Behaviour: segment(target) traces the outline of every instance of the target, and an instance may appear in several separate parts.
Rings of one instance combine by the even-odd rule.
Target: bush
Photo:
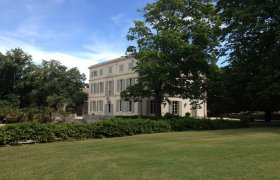
[[[114,119],[112,120],[101,121],[94,123],[85,125],[81,124],[74,123],[62,124],[44,123],[34,122],[27,122],[15,124],[10,124],[0,129],[0,145],[13,145],[30,140],[34,142],[44,143],[49,142],[65,140],[69,140],[90,138],[111,137],[117,137],[137,134],[166,132],[170,131],[170,125],[165,121],[155,121],[143,119]]]
[[[237,128],[248,127],[248,124],[245,122],[240,121],[220,120],[200,119],[196,119],[188,117],[183,117],[185,118],[172,118],[167,120],[171,126],[171,128],[173,131],[177,131],[196,130],[209,130],[222,129]]]
[[[88,138],[115,137],[128,136],[138,134],[157,133],[173,131],[200,130],[221,129],[246,127],[247,126],[246,122],[222,120],[200,120],[192,118],[172,116],[170,119],[161,119],[156,118],[156,120],[146,119],[141,119],[117,118],[110,120],[100,121],[89,124],[66,123],[57,124],[51,123],[29,122],[10,124],[0,128],[0,145],[13,145],[30,140],[34,142],[44,143],[48,142],[68,140],[78,140]]]

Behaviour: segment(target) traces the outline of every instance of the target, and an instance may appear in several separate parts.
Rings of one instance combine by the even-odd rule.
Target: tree
[[[44,107],[46,106],[51,107],[57,110],[66,108],[66,106],[73,108],[81,104],[87,100],[87,94],[81,91],[85,85],[84,80],[85,82],[85,75],[80,73],[78,69],[76,68],[67,69],[67,67],[63,65],[59,62],[54,60],[48,61],[43,60],[42,65],[39,66],[37,73],[37,79],[33,82],[37,84],[37,88],[33,89],[31,93],[31,97],[33,100],[33,104]]]
[[[17,48],[9,51],[4,55],[0,53],[0,106],[9,106],[21,108],[29,108],[36,107],[42,108],[51,107],[57,110],[66,104],[69,107],[74,108],[87,100],[87,94],[81,91],[85,84],[85,75],[80,73],[77,68],[73,68],[69,69],[61,64],[60,62],[54,60],[48,61],[43,61],[41,65],[35,65],[32,61],[32,57],[19,48]]]
[[[205,81],[206,77],[209,72],[209,63],[215,63],[215,49],[218,44],[216,33],[218,29],[219,23],[217,16],[214,15],[215,8],[211,0],[191,0],[187,1],[183,0],[159,0],[148,5],[141,11],[144,15],[144,21],[134,21],[134,27],[130,28],[126,39],[137,42],[137,47],[133,46],[128,47],[127,53],[137,59],[137,64],[135,68],[139,75],[138,84],[130,87],[121,94],[123,99],[130,99],[137,100],[142,97],[152,97],[155,101],[155,112],[156,116],[161,116],[161,104],[167,96],[176,96],[184,98],[189,98],[193,100],[201,99],[205,99]]]
[[[0,55],[0,76],[1,74],[0,81],[1,84],[0,89],[0,98],[1,100],[5,100],[16,106],[22,106],[21,102],[26,102],[25,100],[26,94],[28,94],[32,88],[32,80],[29,79],[32,75],[34,68],[32,64],[32,57],[21,49],[20,48],[16,48],[6,52],[6,55]]]
[[[232,76],[236,77],[234,81],[237,87],[236,89],[240,94],[239,99],[243,99],[247,101],[242,110],[251,111],[261,110],[266,112],[266,121],[271,121],[271,112],[280,109],[280,63],[279,59],[280,55],[280,7],[280,1],[276,0],[269,0],[261,1],[255,0],[251,1],[225,0],[219,0],[217,6],[224,25],[223,34],[223,40],[226,42],[225,51],[230,52],[228,60],[230,64],[229,66],[232,70]]]

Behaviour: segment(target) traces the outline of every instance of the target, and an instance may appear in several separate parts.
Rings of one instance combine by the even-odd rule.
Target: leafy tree
[[[87,95],[80,89],[84,87],[85,75],[80,73],[77,68],[68,69],[57,61],[52,60],[50,61],[43,61],[41,65],[35,65],[32,61],[32,57],[19,48],[18,48],[7,51],[6,55],[0,54],[0,106],[3,107],[11,106],[13,108],[17,107],[22,108],[29,108],[38,107],[42,109],[48,107],[52,107],[57,110],[66,105],[73,108],[87,100]]]
[[[280,55],[280,7],[280,1],[276,0],[268,0],[262,1],[254,0],[250,1],[228,0],[219,0],[217,4],[220,15],[224,24],[223,35],[223,39],[226,45],[225,51],[229,51],[229,67],[231,70],[233,79],[235,86],[235,90],[239,95],[238,99],[246,100],[240,110],[248,110],[252,111],[259,110],[266,112],[266,121],[271,121],[271,112],[280,109],[280,63],[279,59]]]
[[[42,65],[38,69],[37,74],[37,78],[35,82],[38,88],[34,89],[31,93],[31,96],[33,100],[33,103],[39,106],[47,106],[52,107],[57,110],[60,109],[65,109],[65,106],[69,106],[74,107],[86,101],[87,95],[80,89],[84,87],[85,75],[80,73],[77,68],[68,69],[59,62],[54,60],[48,61],[43,60]]]
[[[1,74],[0,81],[1,84],[0,89],[0,98],[1,100],[5,100],[9,102],[14,105],[22,106],[21,102],[25,102],[25,98],[32,88],[32,80],[30,80],[30,75],[31,77],[34,69],[34,67],[32,64],[32,57],[19,48],[16,48],[9,51],[7,51],[6,55],[0,55],[0,76]]]
[[[189,98],[193,100],[201,99],[205,99],[205,80],[206,76],[209,72],[209,63],[215,62],[215,48],[218,44],[216,33],[219,23],[217,16],[214,14],[215,8],[211,0],[159,0],[148,5],[141,11],[144,15],[144,21],[134,21],[134,27],[130,28],[127,39],[131,41],[136,41],[137,46],[130,46],[127,50],[128,54],[136,58],[137,62],[135,69],[139,75],[138,84],[130,87],[121,94],[123,99],[130,99],[137,100],[141,97],[153,97],[155,101],[155,112],[156,116],[161,116],[161,104],[167,96],[176,96],[184,98]]]

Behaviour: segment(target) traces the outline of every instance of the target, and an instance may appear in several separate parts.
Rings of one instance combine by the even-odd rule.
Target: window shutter
[[[111,94],[109,95],[114,95],[114,80],[112,80],[111,83]]]
[[[96,83],[96,93],[99,93],[99,83]]]
[[[116,112],[119,112],[120,100],[116,100]]]
[[[96,101],[93,101],[93,111],[96,111]]]
[[[178,104],[178,115],[183,116],[182,111],[182,101],[179,101]]]
[[[108,115],[108,108],[107,110],[108,107],[105,103],[104,108],[104,115]]]
[[[105,84],[105,96],[108,96],[108,81],[106,81]]]
[[[132,102],[132,113],[134,113],[135,106],[135,102],[133,100]]]
[[[132,78],[132,84],[130,85],[134,85],[135,83],[135,78]]]
[[[102,113],[103,111],[103,101],[100,101],[100,109]]]
[[[122,91],[125,90],[125,79],[123,79],[122,84]]]
[[[126,80],[126,88],[130,86],[130,78],[129,78],[127,79]]]
[[[92,101],[89,102],[90,106],[90,111],[92,111]]]
[[[117,92],[121,91],[120,90],[120,80],[117,80]]]
[[[150,114],[151,108],[151,104],[150,100],[147,100],[146,103],[147,107],[147,111],[146,115],[149,116]]]
[[[91,84],[90,89],[91,90],[90,93],[93,94],[93,86],[94,88],[93,84]]]
[[[104,93],[104,82],[102,82],[101,85],[101,93]]]
[[[173,114],[172,113],[172,105],[173,101],[171,101],[170,104],[168,102],[169,109],[169,113]]]
[[[128,112],[128,105],[129,105],[128,101],[123,101],[124,103],[124,112]]]

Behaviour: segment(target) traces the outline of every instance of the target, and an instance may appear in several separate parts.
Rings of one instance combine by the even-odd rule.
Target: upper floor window
[[[132,70],[134,65],[132,64],[134,63],[129,63],[128,65],[128,69],[131,70]]]
[[[120,65],[119,66],[119,70],[120,72],[124,70],[124,65],[122,64]]]
[[[98,74],[98,71],[93,71],[93,75],[95,78]]]
[[[112,67],[108,67],[108,74],[111,74],[112,72]]]
[[[125,79],[121,79],[117,81],[117,92],[123,92],[121,91],[125,90]]]
[[[100,82],[99,85],[99,93],[104,93],[104,82]]]
[[[100,69],[99,71],[99,75],[102,76],[103,74],[103,69]]]

